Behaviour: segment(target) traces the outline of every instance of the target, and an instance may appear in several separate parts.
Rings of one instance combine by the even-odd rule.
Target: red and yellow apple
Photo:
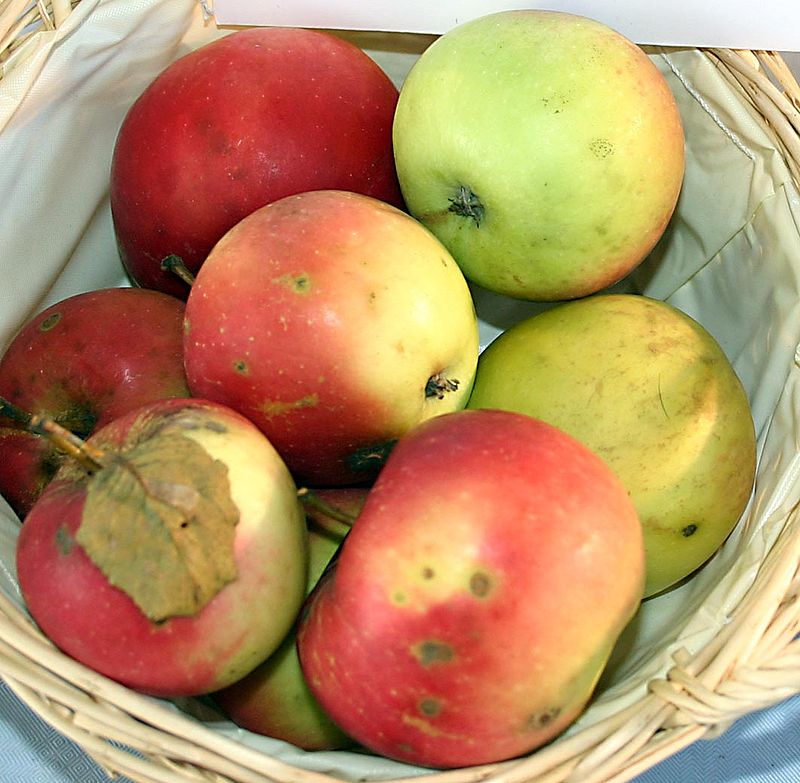
[[[44,634],[66,653],[96,671],[135,690],[164,697],[192,696],[220,689],[247,674],[276,650],[294,623],[305,594],[308,559],[305,519],[293,481],[283,461],[259,430],[236,412],[206,401],[176,398],[150,404],[113,420],[86,441],[89,458],[65,462],[30,511],[18,537],[16,562],[20,588],[27,607]]]
[[[400,210],[367,196],[341,191],[313,191],[282,199],[250,214],[221,239],[199,271],[186,304],[184,359],[191,394],[227,404],[256,423],[279,451],[298,481],[314,486],[347,485],[370,479],[386,446],[426,418],[465,407],[478,359],[478,323],[468,285],[449,253],[423,226]]]
[[[619,634],[639,607],[645,566],[641,527],[625,488],[602,460],[566,433],[521,413],[464,410],[436,417],[399,439],[334,561],[306,602],[298,629],[298,651],[307,684],[327,713],[350,736],[377,754],[431,767],[460,767],[497,761],[526,753],[562,732],[583,710]]]

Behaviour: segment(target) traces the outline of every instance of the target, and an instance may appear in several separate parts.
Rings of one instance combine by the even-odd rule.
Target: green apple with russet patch
[[[684,175],[684,135],[679,111],[666,79],[642,49],[602,23],[574,14],[540,10],[515,10],[486,15],[452,28],[424,51],[402,84],[394,121],[393,140],[398,177],[409,212],[436,234],[472,281],[492,291],[520,299],[552,301],[576,298],[611,286],[642,261],[662,235],[675,208]]]
[[[643,525],[647,560],[646,596],[661,592],[696,570],[719,548],[744,511],[753,487],[756,464],[756,439],[749,401],[741,382],[719,343],[702,325],[677,308],[662,301],[635,294],[600,294],[580,300],[561,304],[522,321],[506,330],[482,352],[469,407],[513,410],[541,418],[575,436],[601,456],[627,486]]]

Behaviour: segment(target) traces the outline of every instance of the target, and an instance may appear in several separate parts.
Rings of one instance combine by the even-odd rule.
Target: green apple
[[[616,31],[588,18],[560,12],[523,10],[494,13],[465,23],[446,33],[421,54],[402,86],[393,128],[394,151],[400,184],[409,211],[444,243],[469,279],[490,290],[521,299],[551,301],[575,298],[596,292],[618,281],[647,255],[662,234],[674,210],[684,174],[684,137],[676,102],[662,73],[642,50]]]
[[[743,512],[753,486],[756,457],[754,424],[746,392],[721,347],[708,331],[683,312],[662,301],[632,294],[598,295],[556,306],[511,327],[486,348],[481,356],[469,408],[504,408],[541,418],[580,439],[606,461],[628,488],[643,526],[647,561],[646,596],[671,586],[698,568],[719,548]]]

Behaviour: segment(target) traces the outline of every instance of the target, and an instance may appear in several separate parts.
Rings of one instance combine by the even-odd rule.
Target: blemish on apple
[[[238,374],[245,375],[249,375],[249,368],[246,362],[242,359],[238,359],[233,361],[233,367],[234,371]]]
[[[62,524],[56,531],[55,541],[58,551],[65,556],[70,554],[75,544],[75,541],[73,537],[65,527]]]
[[[43,332],[49,331],[55,327],[60,321],[62,316],[60,312],[55,312],[50,314],[43,320],[39,326],[39,330]]]
[[[529,715],[524,724],[524,730],[537,730],[547,726],[559,715],[561,711],[559,707],[553,707],[549,709]]]
[[[420,712],[427,717],[435,717],[441,712],[442,706],[440,700],[430,697],[421,700],[418,706]]]
[[[590,152],[597,158],[602,159],[614,154],[614,146],[608,139],[598,138],[591,141],[589,147]]]
[[[682,536],[688,538],[695,534],[698,528],[698,524],[691,523],[683,528],[681,531]]]
[[[266,400],[261,404],[260,408],[264,415],[269,418],[284,415],[294,410],[313,407],[319,404],[319,398],[317,394],[310,394],[293,401]]]
[[[469,590],[472,595],[478,598],[484,598],[490,594],[494,586],[491,576],[484,571],[476,571],[470,576],[469,583]]]
[[[275,278],[274,283],[285,286],[298,295],[303,295],[309,293],[312,286],[312,282],[310,276],[304,272],[297,274],[285,274]]]
[[[403,605],[407,603],[407,597],[406,593],[401,590],[396,590],[391,594],[390,599],[391,602],[396,605]]]
[[[452,646],[444,642],[433,640],[425,640],[412,646],[411,650],[413,655],[415,656],[422,666],[427,667],[437,664],[442,664],[451,662],[455,656]]]

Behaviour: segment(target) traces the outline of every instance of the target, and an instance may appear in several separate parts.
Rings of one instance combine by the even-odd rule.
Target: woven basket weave
[[[621,706],[579,723],[562,737],[528,757],[497,764],[426,774],[431,783],[490,781],[494,783],[600,783],[629,780],[698,739],[718,733],[742,716],[800,693],[800,495],[792,502],[790,492],[777,529],[752,567],[747,585],[726,607],[726,616],[711,638],[691,652],[682,647],[670,652],[672,664],[632,689],[634,694]],[[135,781],[173,783],[200,781],[251,783],[328,783],[339,778],[324,763],[299,766],[267,751],[240,732],[227,730],[215,716],[202,713],[202,705],[176,705],[137,694],[69,659],[47,641],[13,599],[0,590],[0,675],[29,708],[79,746],[111,775],[122,774]],[[736,99],[750,111],[783,161],[796,188],[800,187],[800,88],[780,56],[774,52],[712,49],[699,52],[723,75]],[[20,55],[38,30],[56,30],[79,3],[74,0],[32,3],[27,0],[0,0],[0,67]],[[375,776],[391,782],[409,777],[400,767]]]

